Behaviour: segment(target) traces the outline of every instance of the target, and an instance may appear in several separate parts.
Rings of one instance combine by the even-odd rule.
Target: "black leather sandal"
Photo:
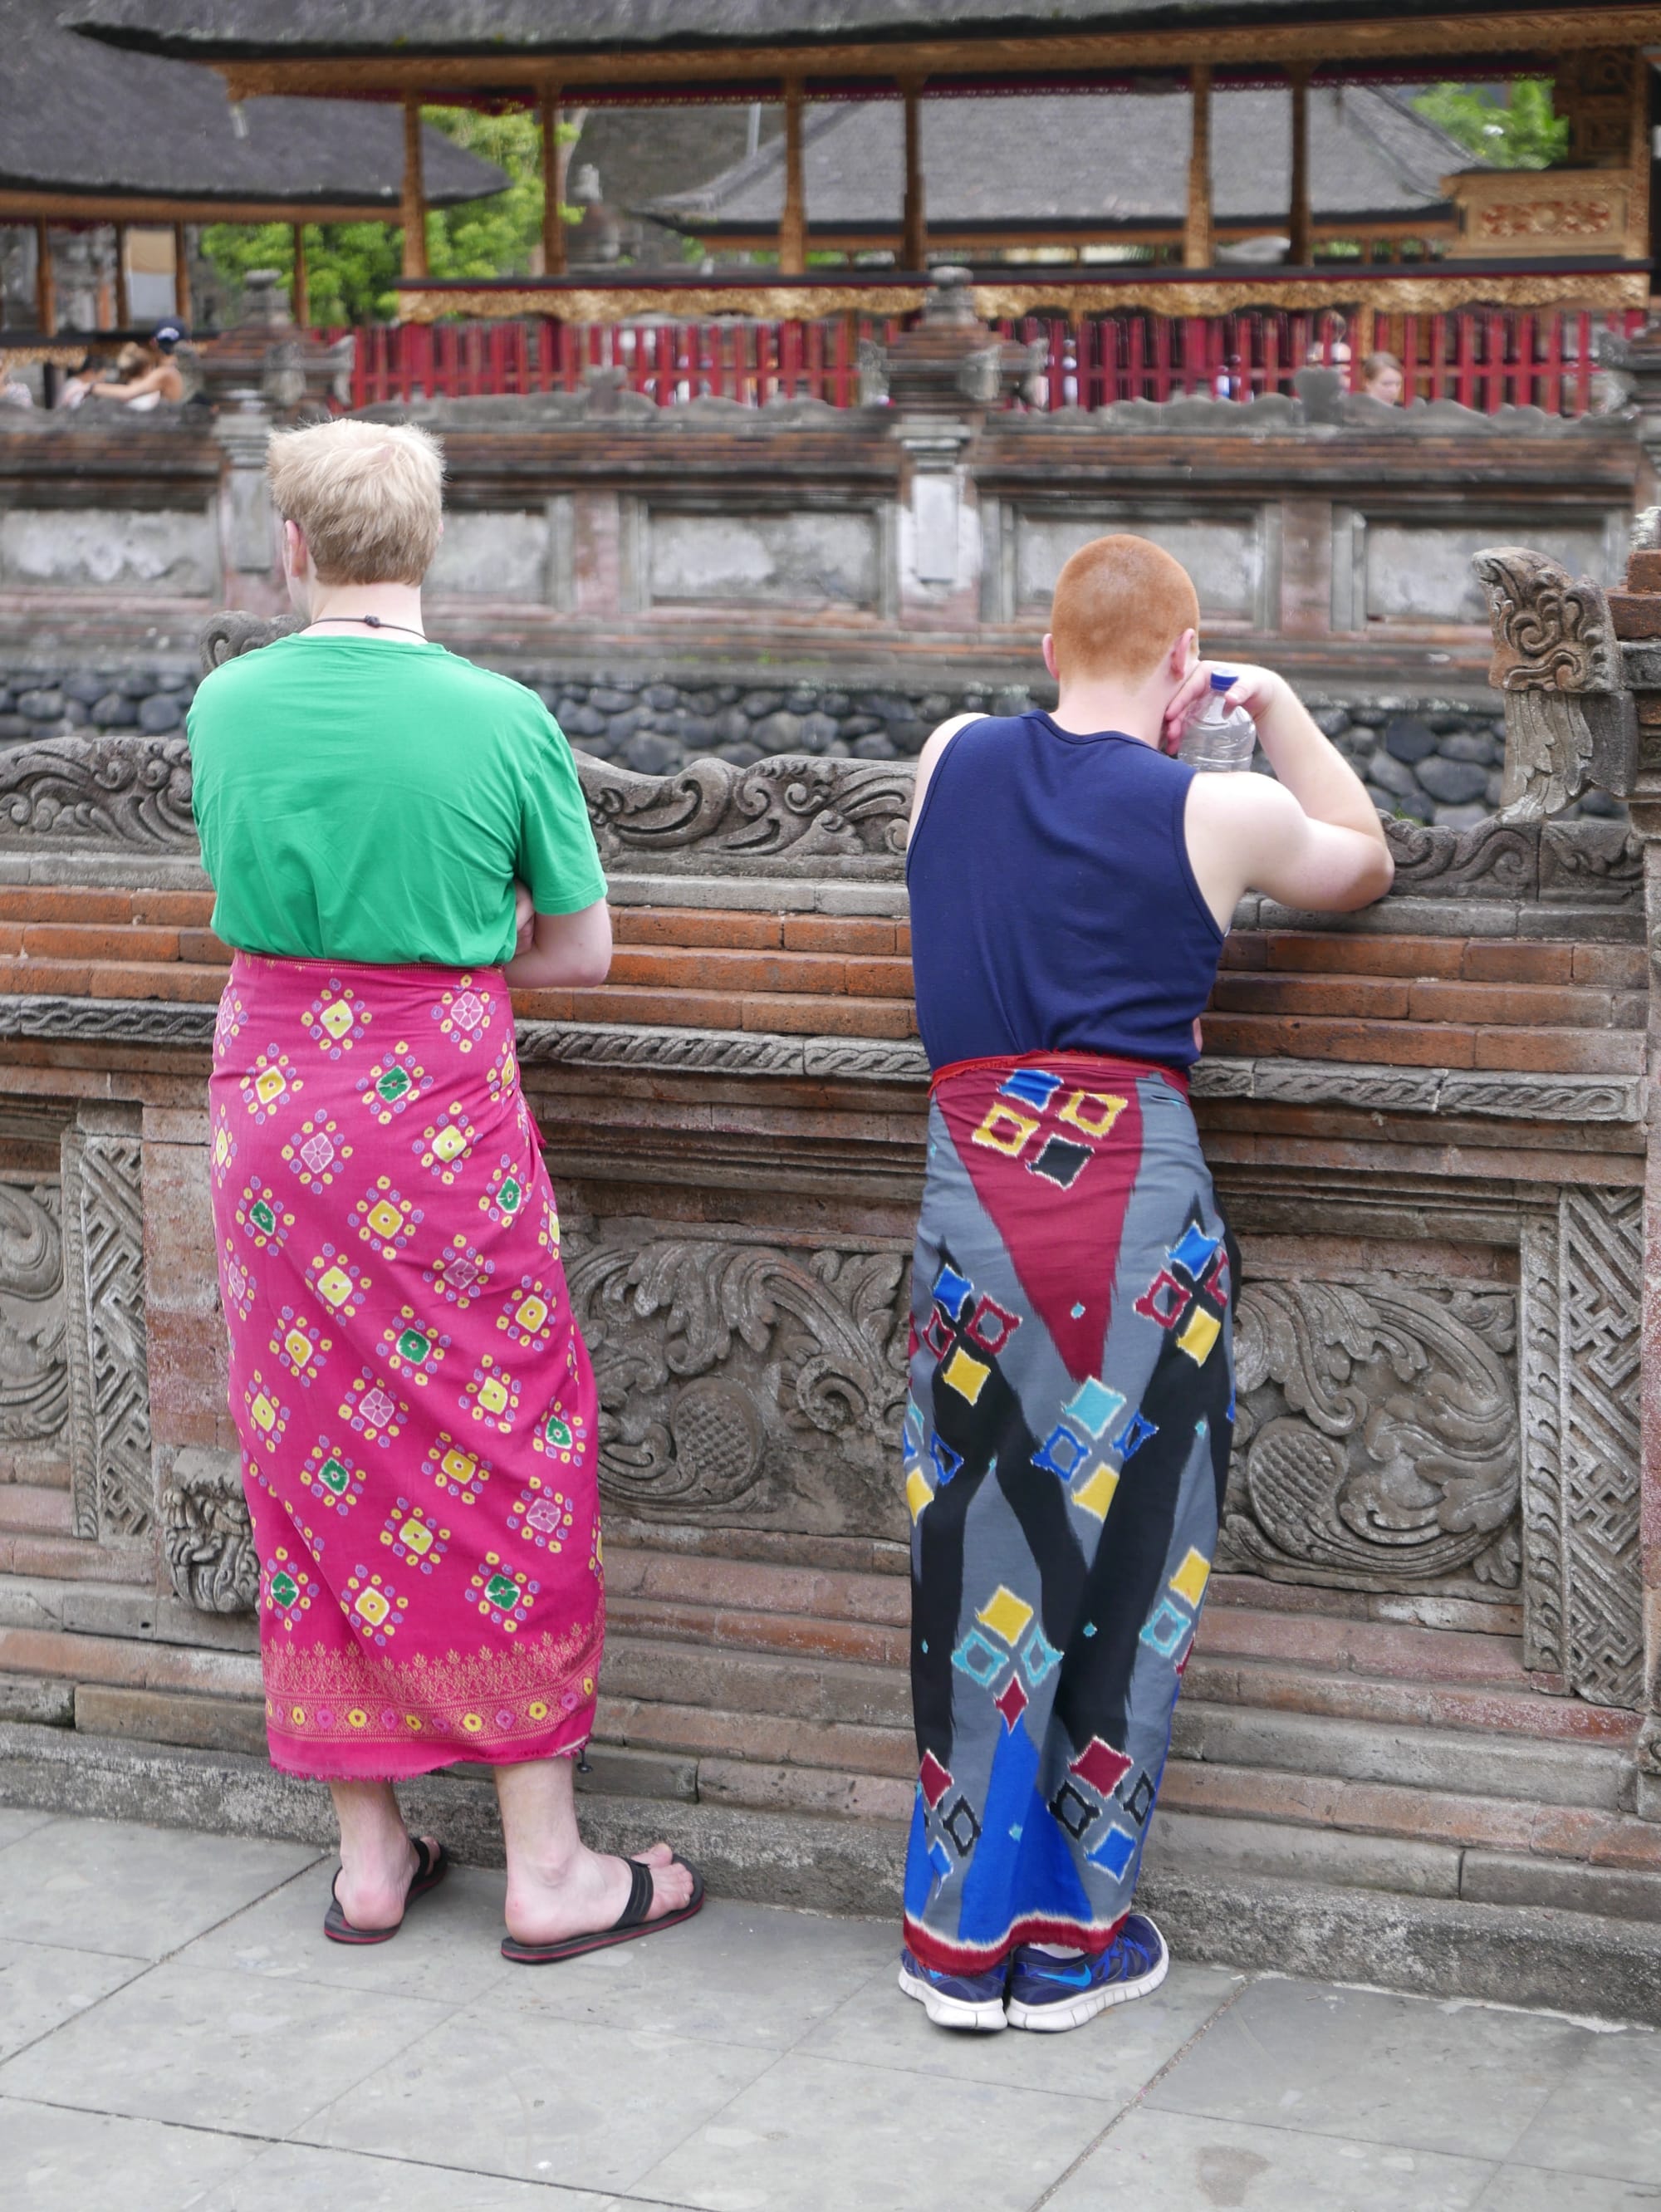
[[[630,1896],[619,1918],[608,1929],[580,1934],[550,1943],[522,1943],[507,1935],[500,1948],[505,1959],[517,1963],[543,1965],[555,1963],[676,1926],[691,1918],[700,1910],[705,1899],[704,1881],[696,1869],[688,1868],[693,1875],[693,1893],[685,1906],[648,1918],[654,1892],[654,1869],[644,1862],[630,1859],[631,1883]],[[687,1866],[676,1854],[670,1863]]]
[[[391,1940],[403,1926],[403,1919],[385,1929],[360,1929],[347,1920],[335,1893],[338,1880],[338,1871],[331,1886],[331,1902],[324,1922],[324,1936],[338,1943],[357,1946],[375,1945]],[[406,1893],[405,1912],[412,1901],[433,1889],[447,1874],[451,1863],[442,1843],[432,1852],[421,1838],[409,1838],[417,1855],[417,1869]]]

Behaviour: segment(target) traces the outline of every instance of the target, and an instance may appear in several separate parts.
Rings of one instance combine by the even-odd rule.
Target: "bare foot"
[[[355,1849],[349,1864],[344,1856],[334,1892],[349,1924],[367,1932],[397,1926],[403,1917],[410,1884],[419,1866],[416,1853],[408,1836],[401,1832],[385,1849]],[[431,1857],[435,1857],[439,1846],[434,1838],[422,1837]]]
[[[510,1879],[506,1915],[509,1936],[521,1943],[548,1943],[610,1928],[628,1903],[632,1880],[628,1863],[623,1858],[597,1854],[579,1844],[565,1863],[527,1874],[522,1869]],[[675,1860],[670,1845],[661,1842],[633,1856],[653,1872],[653,1893],[647,1919],[657,1919],[688,1904],[694,1889],[692,1871]]]

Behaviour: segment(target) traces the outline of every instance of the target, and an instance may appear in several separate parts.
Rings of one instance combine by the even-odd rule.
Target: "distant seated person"
[[[1363,362],[1361,370],[1361,392],[1385,405],[1394,407],[1402,404],[1404,390],[1404,369],[1401,360],[1391,352],[1379,350],[1369,354]]]
[[[33,407],[33,395],[27,384],[11,376],[5,370],[0,370],[0,406],[25,409]]]
[[[1348,368],[1352,359],[1351,349],[1348,341],[1346,319],[1334,310],[1322,316],[1315,338],[1310,346],[1306,358],[1306,365],[1342,370]]]
[[[146,345],[124,347],[117,364],[124,376],[119,383],[95,382],[88,386],[88,394],[94,399],[113,401],[142,410],[182,404],[187,395],[184,375],[173,356],[185,334],[182,325],[173,319],[161,323]]]

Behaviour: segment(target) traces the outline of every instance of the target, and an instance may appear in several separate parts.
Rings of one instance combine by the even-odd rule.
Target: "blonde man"
[[[1197,655],[1198,602],[1185,570],[1148,540],[1117,535],[1087,544],[1061,571],[1043,654],[1060,691],[1055,711],[955,719],[933,733],[920,759],[907,859],[918,1021],[933,1071],[924,1195],[916,1243],[905,1481],[913,1525],[912,1692],[920,1770],[906,1872],[900,1986],[948,2028],[1065,2030],[1159,1985],[1168,1961],[1158,1929],[1131,1906],[1179,1685],[1211,1567],[1234,1419],[1231,1249],[1188,1105],[1186,1075],[1231,915],[1248,887],[1294,907],[1344,910],[1381,896],[1393,871],[1367,792],[1276,675],[1237,667],[1230,696],[1250,712],[1276,777],[1195,774],[1169,755],[1214,672]]]
[[[282,1771],[329,1783],[340,1822],[342,1863],[324,1927],[340,1943],[382,1942],[446,1868],[441,1844],[406,1834],[393,1784],[464,1759],[494,1766],[508,1855],[506,1956],[542,1964],[671,1925],[699,1910],[702,1883],[662,1844],[628,1862],[586,1850],[573,1819],[572,1765],[591,1732],[603,1642],[595,1381],[566,1295],[555,1202],[518,1077],[508,989],[599,983],[611,957],[606,888],[567,743],[531,690],[452,655],[426,635],[421,586],[442,533],[440,449],[422,431],[346,420],[274,437],[268,465],[290,596],[306,628],[209,676],[188,722],[203,861],[217,890],[213,926],[236,953],[220,1010],[211,1085],[213,1202],[235,1419],[261,1571],[260,1619],[271,1758]]]

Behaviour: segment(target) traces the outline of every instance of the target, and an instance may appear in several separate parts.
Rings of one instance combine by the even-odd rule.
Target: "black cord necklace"
[[[427,641],[424,630],[389,622],[375,614],[355,615],[316,617],[311,626],[315,627],[326,623],[359,623],[373,629],[393,629]]]

